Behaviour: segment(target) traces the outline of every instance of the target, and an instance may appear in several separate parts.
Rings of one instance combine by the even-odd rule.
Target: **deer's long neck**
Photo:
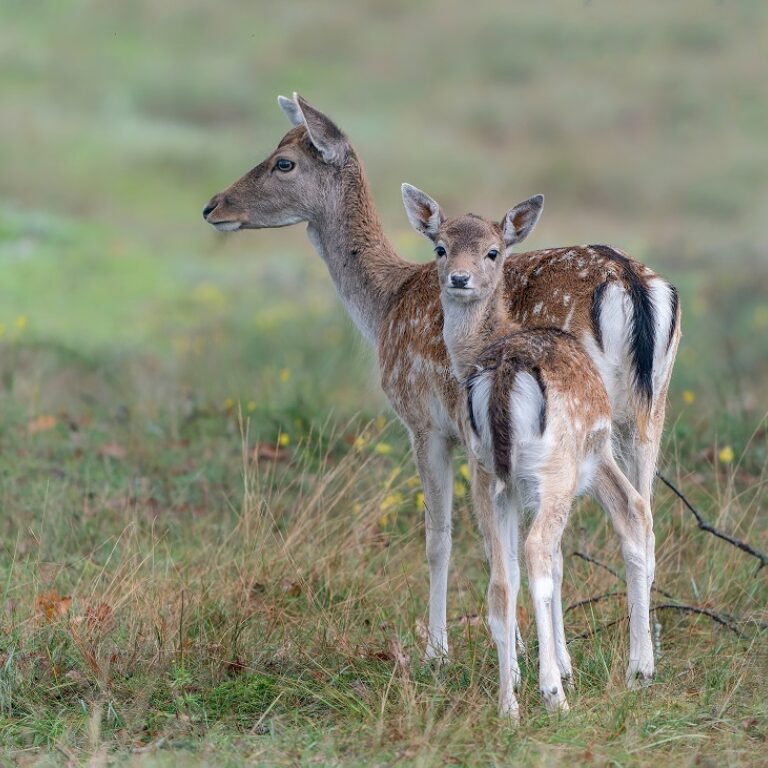
[[[349,314],[363,335],[372,343],[376,343],[381,324],[393,297],[415,267],[399,257],[385,235],[361,164],[353,152],[340,172],[340,189],[336,195],[329,195],[328,208],[316,220],[310,221],[307,232],[310,239],[326,263],[337,290]]]
[[[454,375],[462,382],[471,374],[481,351],[496,340],[515,330],[517,326],[510,320],[504,305],[503,291],[500,286],[489,298],[470,303],[461,303],[446,295],[441,296],[444,315],[443,337],[449,354]]]

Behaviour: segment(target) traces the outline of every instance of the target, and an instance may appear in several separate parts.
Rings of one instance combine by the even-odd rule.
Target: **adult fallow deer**
[[[408,428],[425,496],[426,543],[430,586],[427,658],[443,656],[448,652],[446,610],[448,567],[451,549],[452,452],[460,437],[459,427],[465,406],[460,386],[452,373],[442,334],[443,319],[436,264],[411,264],[398,256],[383,231],[361,162],[345,135],[329,118],[295,93],[293,99],[277,98],[293,127],[266,159],[208,202],[203,211],[204,219],[221,231],[281,227],[306,221],[308,237],[327,266],[344,305],[361,332],[377,350],[383,388],[395,412]],[[508,316],[526,327],[557,327],[573,333],[597,366],[612,404],[614,426],[629,479],[649,504],[663,425],[667,389],[680,335],[679,311],[676,290],[649,269],[612,247],[600,245],[557,248],[519,254],[507,260],[504,278]],[[480,518],[491,503],[491,476],[470,460],[473,502]],[[654,574],[654,540],[650,515],[645,521],[648,588]],[[650,675],[647,660],[630,659],[629,677]]]

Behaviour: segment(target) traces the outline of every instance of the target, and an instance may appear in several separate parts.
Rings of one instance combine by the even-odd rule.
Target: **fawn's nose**
[[[203,217],[207,220],[208,215],[216,208],[221,200],[221,196],[222,195],[218,194],[213,196],[209,202],[205,206],[203,210]]]
[[[469,282],[470,276],[468,272],[457,272],[459,271],[451,273],[450,277],[451,287],[460,289],[465,288]]]

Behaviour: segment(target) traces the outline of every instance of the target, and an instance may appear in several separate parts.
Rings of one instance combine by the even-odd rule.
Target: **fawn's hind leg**
[[[556,571],[555,562],[560,555],[561,541],[573,498],[573,491],[561,489],[556,491],[542,488],[540,494],[540,504],[526,540],[526,556],[529,579],[529,587],[534,605],[539,648],[539,685],[547,711],[567,710],[568,706],[562,683],[553,617],[554,613],[553,603],[559,593],[555,588]]]

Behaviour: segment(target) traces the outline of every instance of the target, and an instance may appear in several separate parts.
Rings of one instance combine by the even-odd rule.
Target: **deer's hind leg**
[[[620,539],[626,572],[630,628],[630,657],[626,675],[627,684],[630,688],[649,680],[654,673],[654,664],[650,626],[649,578],[648,547],[653,538],[651,510],[647,502],[631,484],[615,462],[610,446],[606,446],[593,486],[594,495],[607,512]]]
[[[554,601],[560,592],[554,588],[557,575],[556,562],[561,555],[561,541],[573,499],[573,482],[566,488],[562,482],[548,484],[542,483],[540,494],[540,503],[526,540],[525,547],[530,590],[534,606],[539,647],[539,685],[547,711],[568,710],[568,705],[563,687],[558,657],[555,624],[553,620],[554,612]]]
[[[516,606],[519,583],[519,571],[517,553],[517,532],[519,524],[519,513],[510,494],[505,490],[493,495],[492,509],[487,519],[484,532],[490,563],[490,578],[487,597],[488,621],[498,654],[499,664],[499,711],[502,716],[507,716],[516,722],[519,718],[519,708],[514,689],[519,685],[520,672],[516,655]]]

